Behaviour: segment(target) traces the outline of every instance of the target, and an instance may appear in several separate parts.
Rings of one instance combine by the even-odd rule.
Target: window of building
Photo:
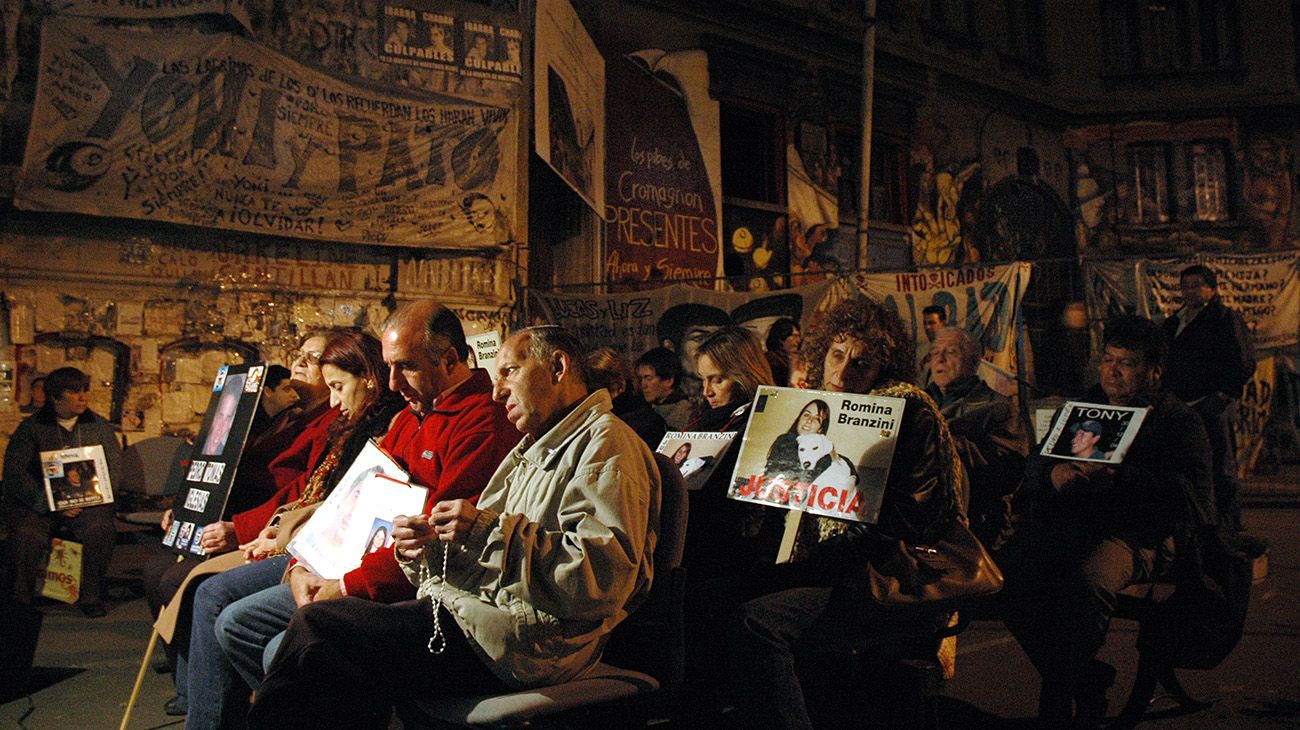
[[[1005,0],[1006,53],[1019,61],[1040,64],[1046,63],[1046,54],[1044,42],[1044,9],[1043,0]]]
[[[1145,144],[1128,146],[1129,183],[1132,188],[1127,203],[1126,218],[1128,222],[1136,224],[1156,224],[1167,223],[1170,219],[1170,205],[1168,193],[1169,171],[1167,146],[1158,144]]]
[[[1241,27],[1238,0],[1101,0],[1101,18],[1106,56],[1104,73],[1113,76],[1124,76],[1179,73],[1234,69],[1241,65],[1240,47]]]
[[[928,0],[927,5],[926,20],[936,29],[945,31],[955,34],[963,34],[972,33],[973,27],[973,15],[971,5],[971,0]]]
[[[910,211],[906,194],[907,166],[907,148],[904,140],[890,135],[875,134],[872,141],[870,193],[868,216],[871,221],[902,225],[908,224]]]
[[[1228,196],[1226,155],[1223,143],[1202,143],[1189,144],[1187,152],[1193,195],[1193,219],[1199,221],[1223,221],[1228,219]]]
[[[783,204],[785,167],[784,150],[784,126],[776,111],[743,104],[722,102],[720,106],[720,134],[723,196],[770,204]]]

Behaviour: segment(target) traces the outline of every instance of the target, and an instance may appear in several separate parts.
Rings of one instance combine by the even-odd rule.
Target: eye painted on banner
[[[495,131],[490,128],[482,128],[471,133],[456,145],[451,154],[451,166],[456,183],[461,190],[473,190],[488,187],[496,179],[500,162],[500,148]]]
[[[49,177],[49,187],[62,192],[78,192],[86,189],[99,180],[108,170],[110,166],[109,157],[105,148],[97,144],[89,142],[68,142],[56,147],[46,159],[45,167]]]

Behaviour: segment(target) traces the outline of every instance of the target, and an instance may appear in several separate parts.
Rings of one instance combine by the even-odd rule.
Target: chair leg
[[[1198,700],[1192,697],[1181,684],[1173,668],[1165,667],[1159,671],[1158,681],[1166,694],[1177,702],[1179,706],[1190,711],[1197,711],[1209,707],[1212,703]]]
[[[1154,695],[1161,673],[1152,663],[1144,659],[1139,659],[1139,664],[1134,682],[1123,710],[1110,727],[1127,729],[1136,727],[1144,715]]]

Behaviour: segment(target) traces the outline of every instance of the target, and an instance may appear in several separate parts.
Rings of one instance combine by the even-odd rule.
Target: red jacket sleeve
[[[331,408],[307,425],[297,438],[278,456],[272,460],[269,468],[280,488],[266,502],[232,516],[237,540],[242,544],[248,542],[257,536],[278,508],[299,498],[308,479],[321,460],[328,444],[328,429],[340,412],[336,408]]]
[[[431,485],[425,508],[426,515],[436,502],[451,499],[476,499],[507,454],[515,447],[522,435],[504,416],[504,409],[493,408],[473,425],[470,433],[449,433],[447,447],[441,455],[436,483]],[[393,602],[413,598],[415,589],[397,564],[392,549],[366,555],[360,566],[342,577],[345,594],[383,602]],[[412,480],[419,481],[413,473]]]

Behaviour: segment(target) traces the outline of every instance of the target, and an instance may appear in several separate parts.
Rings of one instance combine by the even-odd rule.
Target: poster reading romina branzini
[[[718,466],[723,457],[737,435],[737,432],[668,432],[657,447],[656,451],[669,457],[678,468],[686,483],[688,490],[700,490]]]
[[[839,393],[760,386],[742,441],[728,496],[734,499],[860,522],[874,523],[878,516],[905,404],[901,398]]]
[[[1056,458],[1119,464],[1136,436],[1149,409],[1140,407],[1131,407],[1070,401],[1063,404],[1041,449],[1042,455]]]

